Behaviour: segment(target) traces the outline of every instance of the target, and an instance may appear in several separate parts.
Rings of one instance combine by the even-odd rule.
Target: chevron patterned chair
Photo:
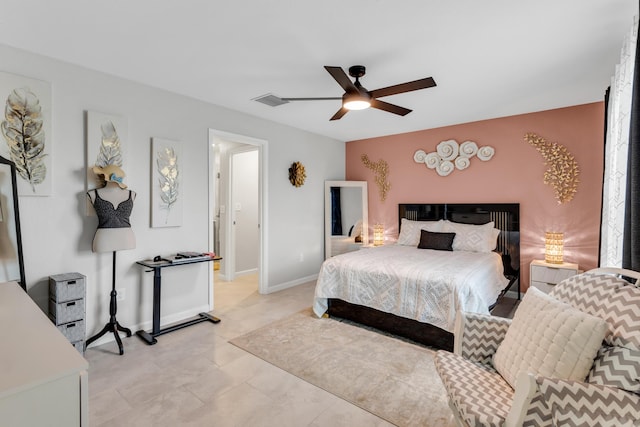
[[[436,367],[448,394],[450,405],[459,426],[640,426],[640,287],[634,284],[640,277],[640,273],[624,269],[604,268],[589,271],[562,281],[547,295],[534,288],[528,290],[512,319],[469,313],[458,313],[454,335],[454,352],[438,351],[436,355]]]

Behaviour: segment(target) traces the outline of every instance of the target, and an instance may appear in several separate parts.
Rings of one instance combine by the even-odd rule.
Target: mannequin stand
[[[120,337],[118,331],[126,332],[127,337],[131,337],[132,333],[131,330],[120,325],[116,319],[117,307],[117,292],[115,287],[116,267],[116,251],[113,251],[112,288],[110,295],[110,320],[99,333],[93,336],[87,340],[85,348],[94,341],[98,339],[107,333],[111,331],[114,335],[119,348],[119,354],[124,355],[123,345]]]

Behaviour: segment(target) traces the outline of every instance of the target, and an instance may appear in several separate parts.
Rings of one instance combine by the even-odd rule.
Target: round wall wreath
[[[304,165],[299,162],[294,162],[288,170],[289,172],[289,180],[294,187],[299,187],[303,185],[306,178],[306,174]]]

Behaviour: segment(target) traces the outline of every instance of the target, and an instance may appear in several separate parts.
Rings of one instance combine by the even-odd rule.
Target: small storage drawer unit
[[[58,302],[63,302],[81,299],[85,299],[85,276],[78,273],[65,273],[67,274],[62,274],[50,276],[49,281],[50,298]]]
[[[85,318],[85,307],[84,298],[63,302],[57,302],[51,298],[49,301],[49,312],[52,319],[58,324],[66,323]]]
[[[83,319],[81,320],[73,321],[58,325],[56,325],[57,327],[74,346],[77,344],[83,344],[85,336],[85,323]]]
[[[49,316],[56,326],[80,353],[84,354],[84,342],[86,333],[85,322],[86,307],[85,306],[85,294],[86,280],[85,276],[79,273],[67,273],[65,274],[53,275],[49,277]]]
[[[549,263],[539,260],[535,260],[531,262],[530,269],[530,284],[535,287],[547,293],[551,291],[555,285],[562,281],[579,273],[580,271],[577,264],[570,263],[554,264]]]

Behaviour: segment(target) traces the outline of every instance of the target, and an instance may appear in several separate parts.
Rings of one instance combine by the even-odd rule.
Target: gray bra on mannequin
[[[120,203],[115,207],[111,202],[101,198],[97,190],[94,190],[95,197],[93,204],[95,210],[98,217],[98,229],[111,228],[129,228],[131,227],[129,219],[133,208],[133,201],[131,189],[129,191],[129,197],[124,201]]]

